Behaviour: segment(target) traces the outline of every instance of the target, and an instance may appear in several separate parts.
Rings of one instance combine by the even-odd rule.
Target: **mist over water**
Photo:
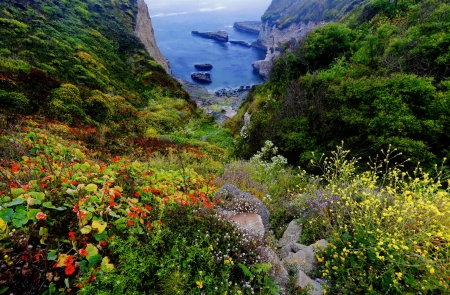
[[[267,0],[256,1],[252,0],[248,1],[227,0],[219,1],[168,0],[158,1],[152,1],[146,0],[152,20],[156,38],[159,47],[164,56],[170,61],[173,74],[187,81],[198,84],[190,78],[191,73],[199,71],[194,68],[195,63],[211,63],[214,68],[210,71],[213,84],[202,84],[210,91],[222,88],[232,88],[261,83],[262,79],[253,70],[251,63],[257,60],[264,59],[266,52],[253,48],[249,48],[237,44],[225,43],[203,38],[191,34],[192,30],[203,31],[211,31],[226,30],[229,35],[229,40],[244,41],[250,43],[257,40],[257,35],[238,31],[233,28],[234,21],[246,21],[259,20],[269,5],[271,1]]]

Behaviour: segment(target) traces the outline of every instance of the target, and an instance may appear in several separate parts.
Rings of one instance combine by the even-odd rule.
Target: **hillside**
[[[301,22],[306,23],[311,22],[330,21],[339,19],[344,15],[352,10],[365,0],[344,1],[346,0],[333,0],[329,1],[321,0],[273,0],[269,7],[262,17],[262,21],[264,22],[268,21],[271,25],[275,25],[280,29],[286,28],[293,23],[299,23]]]
[[[178,83],[148,54],[157,51],[151,35],[137,39],[138,31],[151,33],[150,26],[143,26],[137,30],[137,23],[151,24],[142,0],[4,0],[0,2],[0,294],[139,294],[278,295],[336,294],[447,294],[450,287],[450,175],[446,160],[441,158],[449,155],[450,85],[448,81],[450,6],[448,1],[430,0],[425,2],[377,0],[368,1],[349,12],[344,2],[333,1],[330,2],[296,2],[292,7],[307,13],[298,17],[305,20],[314,7],[329,9],[332,2],[343,12],[344,19],[316,29],[301,41],[283,46],[268,82],[252,90],[228,129],[214,124],[214,118],[205,117]],[[288,24],[284,18],[288,1],[274,1],[269,11],[282,7],[272,21]],[[246,127],[242,129],[245,112]]]
[[[403,152],[402,160],[411,159],[413,167],[418,161],[430,166],[449,156],[449,111],[450,95],[448,66],[450,62],[448,54],[449,44],[449,4],[445,1],[409,2],[394,3],[382,0],[368,2],[347,15],[340,21],[315,30],[293,48],[285,47],[282,57],[276,60],[270,79],[244,103],[234,123],[230,124],[237,136],[243,123],[242,119],[245,112],[250,114],[251,122],[244,137],[239,137],[240,142],[238,152],[250,158],[266,140],[271,140],[280,148],[280,152],[292,162],[308,165],[312,151],[318,155],[331,149],[342,141],[358,157],[374,156],[380,149],[386,149],[390,143]]]

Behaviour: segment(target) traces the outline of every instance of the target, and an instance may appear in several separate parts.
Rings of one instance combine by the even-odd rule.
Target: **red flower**
[[[152,209],[152,207],[148,205],[145,205],[145,209],[149,211],[153,210]]]
[[[86,257],[88,254],[86,250],[85,249],[81,249],[80,248],[79,253],[81,256]]]
[[[126,223],[130,226],[133,226],[134,224],[135,223],[131,220],[130,220]]]
[[[114,202],[109,202],[110,206],[113,207],[117,204]]]
[[[74,261],[73,259],[73,255],[70,255],[65,259],[64,264],[67,266],[72,265]]]
[[[146,217],[148,215],[144,212],[142,212],[141,215],[141,217]]]
[[[12,164],[11,172],[12,171],[14,173],[19,171],[20,170],[20,166],[19,166],[16,164]]]
[[[71,242],[74,238],[75,240],[76,234],[76,233],[72,231],[70,233],[69,231],[68,238]]]
[[[108,244],[108,242],[104,240],[102,240],[99,242],[102,247],[106,247]]]
[[[147,227],[150,229],[154,228],[153,227],[151,223],[147,223]]]
[[[86,212],[82,210],[77,213],[77,214],[80,219],[84,219],[82,218],[86,217]]]
[[[73,274],[75,270],[75,266],[72,264],[70,264],[66,266],[65,270],[65,274],[68,275],[68,276]]]
[[[134,196],[137,197],[141,196],[140,195],[140,193],[139,192],[135,192]]]
[[[42,212],[38,212],[36,215],[36,219],[41,220],[45,220],[47,216],[46,214]]]

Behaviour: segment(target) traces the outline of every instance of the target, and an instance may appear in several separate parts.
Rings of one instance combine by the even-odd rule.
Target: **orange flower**
[[[45,220],[47,216],[46,214],[42,212],[38,212],[36,215],[36,219],[41,220]]]
[[[81,256],[86,257],[88,254],[86,250],[85,249],[81,249],[80,248],[79,253]]]

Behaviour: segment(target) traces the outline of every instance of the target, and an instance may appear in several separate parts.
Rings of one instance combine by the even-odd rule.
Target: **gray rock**
[[[197,69],[207,71],[212,69],[214,67],[210,64],[196,64],[193,66]]]
[[[312,288],[312,290],[310,290],[309,294],[312,295],[321,295],[323,289],[321,285],[317,282],[313,280],[308,276],[301,270],[298,270],[297,275],[297,285],[303,288],[306,288],[309,284]]]
[[[196,81],[202,83],[212,83],[211,77],[210,73],[193,73],[192,75],[191,73],[191,78]]]
[[[316,252],[318,248],[325,248],[328,244],[326,240],[321,240],[308,246],[298,244],[297,246],[299,250],[295,253],[290,252],[287,257],[283,259],[284,263],[289,264],[295,264],[297,268],[305,272],[306,273],[310,273],[314,271],[317,267],[318,263],[316,256]]]
[[[282,262],[273,250],[269,247],[265,247],[262,252],[264,257],[264,260],[269,262],[272,266],[270,270],[269,271],[269,276],[276,281],[281,290],[285,290],[289,282],[289,275],[287,270]],[[279,294],[284,294],[284,292],[283,292]]]
[[[235,22],[233,26],[236,29],[246,32],[255,34],[259,34],[262,26],[262,22],[260,21],[244,21],[240,22]]]
[[[264,80],[267,80],[273,67],[273,61],[265,60],[260,60],[252,63],[253,70],[259,74]]]
[[[222,42],[228,42],[228,33],[224,30],[219,30],[221,31],[213,32],[207,32],[191,31],[191,34],[200,36],[205,38],[212,39]]]
[[[215,198],[219,205],[219,210],[224,209],[229,211],[233,211],[235,214],[244,213],[255,213],[260,215],[265,229],[267,232],[270,228],[269,219],[269,212],[265,205],[259,199],[252,195],[248,193],[242,191],[237,188],[231,184],[226,184],[216,193]]]
[[[240,227],[249,233],[256,238],[261,239],[263,238],[265,233],[265,229],[260,215],[253,213],[242,213],[240,214],[232,215],[228,218],[233,221],[237,223]]]
[[[243,136],[245,135],[246,131],[247,131],[250,124],[250,116],[248,112],[247,111],[244,115],[244,124],[242,128],[241,127],[240,135]]]
[[[282,237],[278,242],[277,245],[280,249],[281,248],[289,244],[295,243],[298,241],[303,229],[302,228],[298,223],[296,220],[292,220],[289,224]]]

